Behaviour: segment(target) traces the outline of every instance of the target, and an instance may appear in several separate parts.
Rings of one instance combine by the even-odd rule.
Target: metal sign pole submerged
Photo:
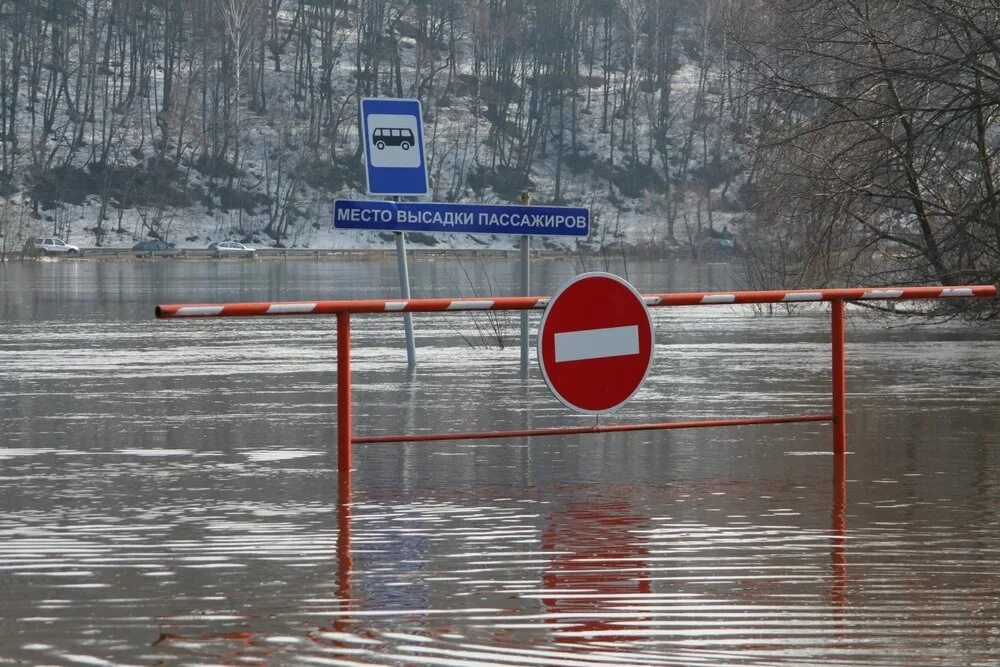
[[[530,236],[525,234],[520,237],[520,258],[521,296],[530,296],[530,286]],[[521,311],[520,316],[521,339],[520,344],[520,364],[522,375],[527,378],[529,355],[529,324],[527,311]],[[525,206],[530,205],[530,193],[522,192],[520,196],[520,203]]]
[[[397,257],[397,269],[400,286],[401,297],[407,300],[411,298],[410,282],[408,268],[405,232],[395,232],[395,238]],[[406,341],[408,367],[414,367],[416,363],[416,354],[415,339],[412,315],[408,313],[403,315],[405,341]],[[399,197],[395,197],[395,201],[399,202]]]

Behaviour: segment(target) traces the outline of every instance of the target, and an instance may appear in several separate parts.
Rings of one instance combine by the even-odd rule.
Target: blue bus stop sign
[[[410,196],[425,196],[429,194],[428,174],[424,151],[423,125],[420,101],[411,99],[363,98],[360,102],[361,130],[363,136],[366,167],[367,193],[371,195]]]
[[[508,234],[542,236],[566,236],[587,237],[590,227],[590,214],[587,208],[556,206],[525,206],[498,204],[466,204],[456,203],[335,200],[332,225],[336,229],[383,230],[399,232],[462,233],[485,234]]]

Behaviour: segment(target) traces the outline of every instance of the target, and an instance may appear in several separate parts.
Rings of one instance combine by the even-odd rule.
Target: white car
[[[57,255],[74,256],[80,254],[80,249],[77,245],[68,244],[56,237],[32,237],[27,240],[24,249],[25,254],[30,255]]]
[[[256,249],[239,242],[228,241],[212,243],[207,249],[213,251],[214,255],[219,258],[226,257],[247,257],[251,258],[255,257]]]

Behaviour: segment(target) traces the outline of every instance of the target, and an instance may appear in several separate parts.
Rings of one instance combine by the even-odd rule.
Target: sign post
[[[395,237],[397,256],[397,267],[400,285],[401,298],[406,299],[411,299],[410,284],[408,270],[405,232],[395,232]],[[412,318],[411,314],[407,313],[403,315],[404,333],[406,343],[408,367],[414,367],[416,363],[415,338]]]
[[[363,98],[360,102],[361,130],[365,156],[367,193],[373,195],[402,196],[425,196],[429,194],[429,182],[424,149],[422,110],[419,100],[407,99]],[[411,298],[406,253],[405,232],[397,231],[395,235],[401,296],[405,299]],[[406,313],[404,320],[408,365],[412,367],[416,362],[412,315]]]
[[[521,235],[520,244],[520,264],[521,286],[521,296],[530,296],[530,235]],[[522,375],[526,378],[528,373],[529,341],[529,324],[527,311],[521,311],[520,316],[521,333],[520,362]],[[520,203],[525,206],[530,205],[531,198],[529,192],[521,192]]]
[[[653,325],[644,299],[628,282],[610,273],[594,272],[580,275],[566,283],[553,297],[546,307],[540,325],[537,344],[539,364],[545,382],[556,398],[579,413],[600,414],[614,410],[630,399],[640,388],[651,366],[653,355]]]

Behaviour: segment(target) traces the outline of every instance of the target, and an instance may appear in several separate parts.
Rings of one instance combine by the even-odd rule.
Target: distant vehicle
[[[208,246],[208,250],[213,251],[215,257],[219,258],[226,257],[246,257],[253,258],[256,254],[256,249],[239,242],[229,241],[215,242]]]
[[[378,150],[382,150],[389,146],[398,146],[407,151],[415,142],[412,130],[405,128],[375,128],[372,136],[372,140]]]
[[[56,237],[31,237],[26,242],[24,249],[24,254],[36,256],[40,255],[63,256],[73,256],[81,254],[80,248],[76,245],[68,244]]]
[[[131,249],[137,253],[136,257],[141,257],[145,255],[160,254],[175,254],[178,252],[171,245],[161,240],[153,239],[137,242]]]

